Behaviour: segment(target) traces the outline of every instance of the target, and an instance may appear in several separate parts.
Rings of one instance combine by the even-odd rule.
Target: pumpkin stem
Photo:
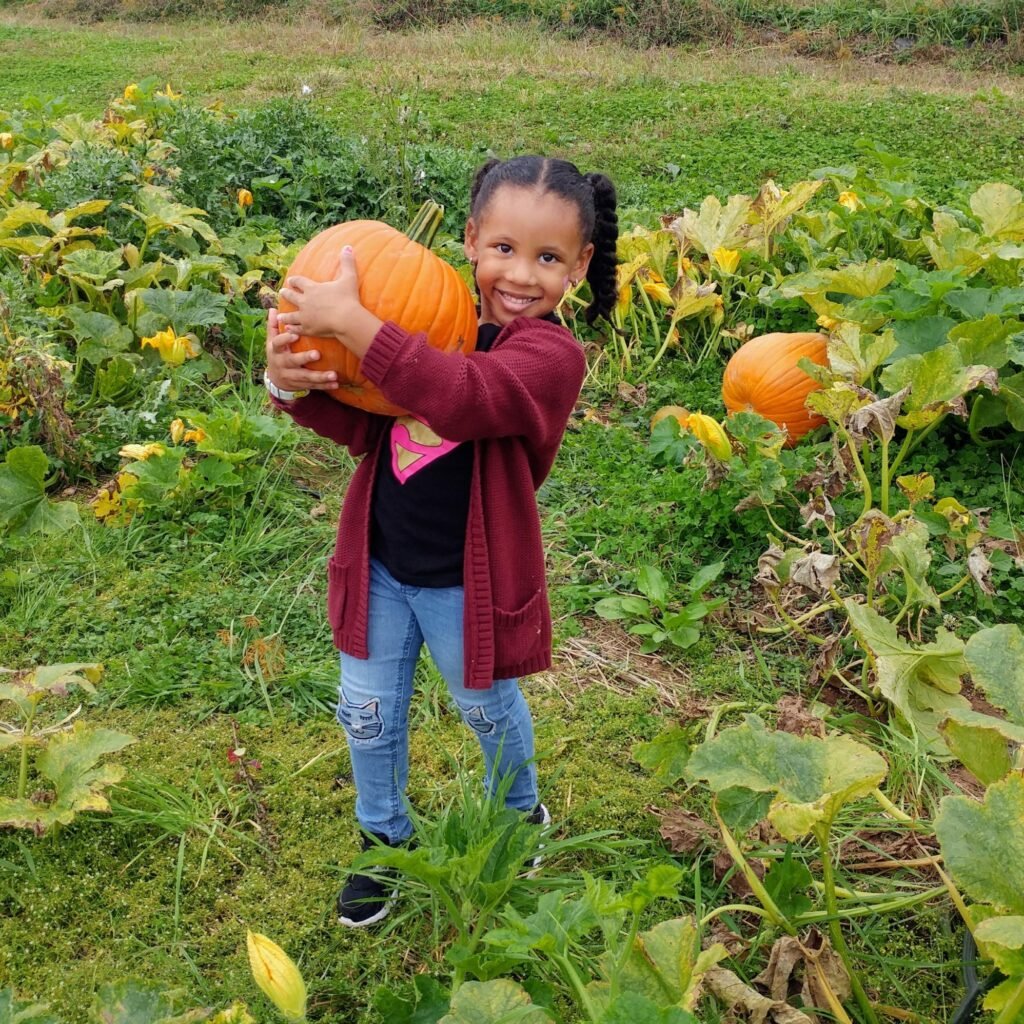
[[[410,239],[419,243],[429,249],[442,223],[445,208],[432,200],[427,200],[422,204],[409,226],[404,232]]]

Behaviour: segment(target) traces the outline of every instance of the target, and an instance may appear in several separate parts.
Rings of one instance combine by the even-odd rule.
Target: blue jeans
[[[498,680],[486,691],[463,687],[463,587],[423,588],[398,583],[378,561],[371,560],[368,638],[369,659],[358,659],[343,653],[337,718],[346,731],[357,795],[356,816],[363,828],[397,843],[412,834],[405,796],[408,774],[408,720],[415,668],[424,640],[462,716],[479,740],[486,763],[485,785],[490,793],[499,779],[514,775],[506,800],[508,806],[531,812],[538,802],[532,719],[516,679]]]

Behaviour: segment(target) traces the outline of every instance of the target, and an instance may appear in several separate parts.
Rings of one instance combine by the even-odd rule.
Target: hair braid
[[[483,163],[475,172],[470,191],[470,216],[474,215],[476,203],[485,179],[490,171],[502,163],[499,159],[492,158]]]
[[[586,276],[592,292],[592,301],[585,313],[585,321],[591,326],[599,316],[608,317],[614,307],[617,297],[616,267],[617,263],[616,246],[618,236],[617,195],[613,182],[606,176],[598,173],[586,174],[586,179],[593,189],[595,218],[592,239],[594,250]]]

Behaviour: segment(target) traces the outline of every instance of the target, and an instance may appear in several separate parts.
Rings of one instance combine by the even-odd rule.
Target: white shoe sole
[[[398,894],[396,889],[391,895],[378,912],[370,917],[362,920],[353,920],[343,915],[339,915],[338,922],[343,926],[350,928],[363,928],[377,923],[385,918],[389,913]]]

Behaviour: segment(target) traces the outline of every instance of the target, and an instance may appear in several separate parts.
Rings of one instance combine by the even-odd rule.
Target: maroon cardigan
[[[535,493],[549,473],[582,385],[586,365],[583,350],[568,330],[545,320],[519,317],[503,328],[488,352],[444,354],[430,347],[423,334],[411,335],[392,323],[384,323],[362,360],[362,371],[391,402],[423,418],[438,435],[449,441],[475,444],[464,559],[464,683],[468,688],[487,689],[495,679],[518,677],[545,669],[551,665],[551,620],[546,587],[543,545]],[[374,477],[392,418],[357,410],[314,390],[306,397],[278,405],[298,423],[346,447],[354,457],[364,456],[349,484],[340,519],[335,552],[328,565],[328,616],[337,648],[357,658],[367,658],[371,505]]]

